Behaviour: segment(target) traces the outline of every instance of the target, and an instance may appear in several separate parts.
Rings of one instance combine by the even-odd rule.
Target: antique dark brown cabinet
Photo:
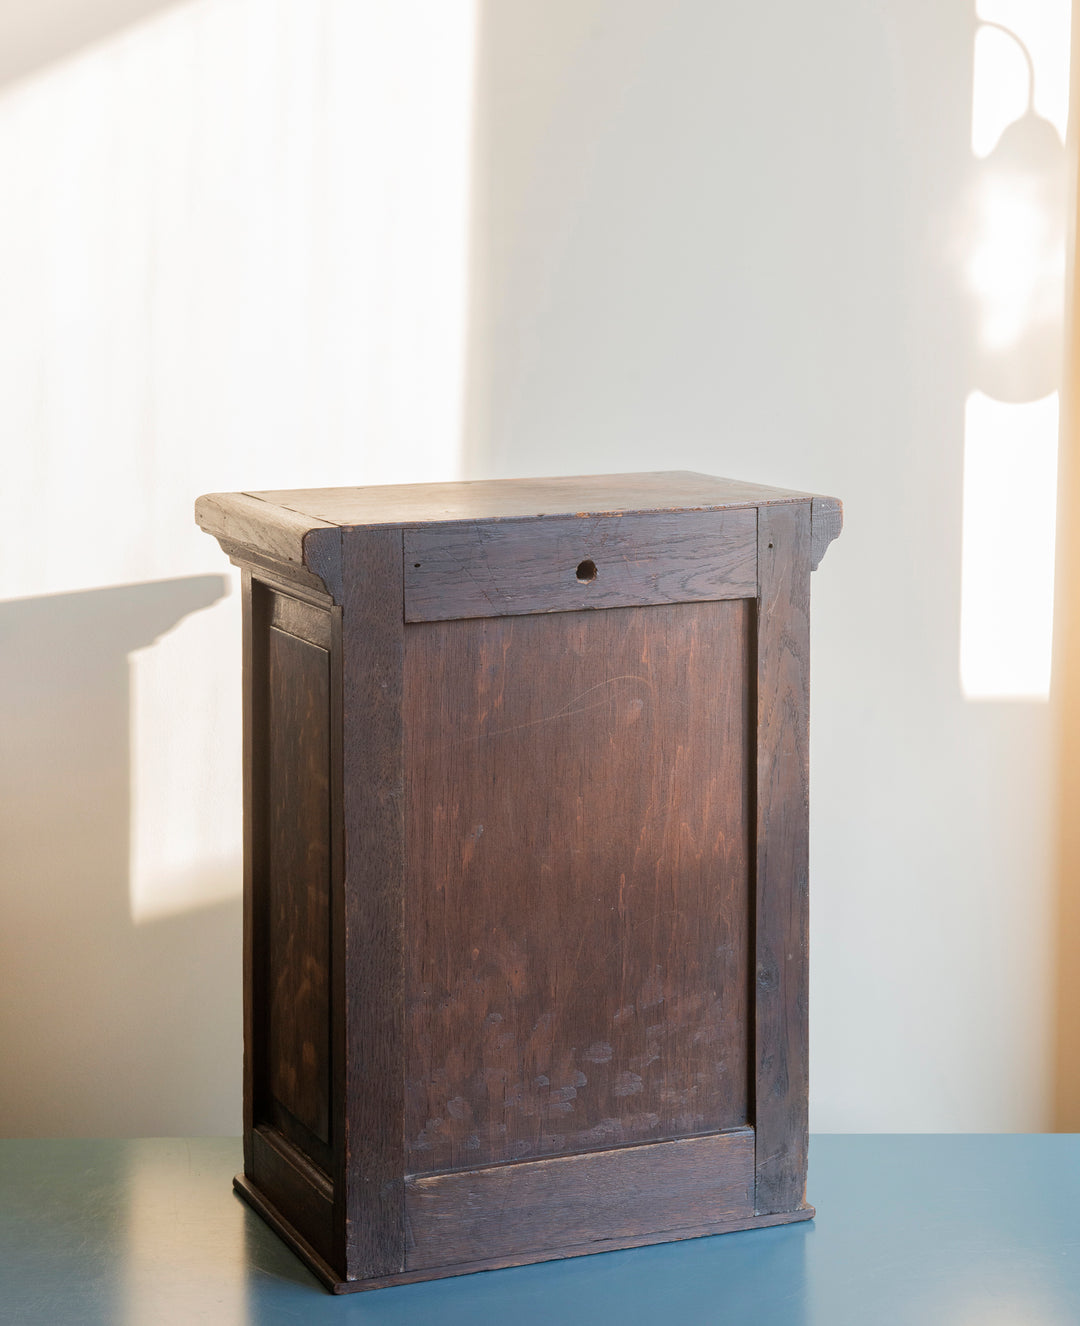
[[[657,474],[213,495],[198,500],[197,521],[243,569],[245,752],[245,1171],[235,1185],[330,1287],[340,1292],[807,1218],[807,731],[809,574],[841,527],[837,500],[688,473]]]

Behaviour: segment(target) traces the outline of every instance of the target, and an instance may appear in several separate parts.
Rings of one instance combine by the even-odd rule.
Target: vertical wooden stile
[[[756,1212],[761,1215],[804,1207],[808,1136],[807,1122],[808,844],[808,767],[810,504],[758,507],[757,819],[755,1058]]]
[[[256,614],[259,610],[251,570],[245,567],[242,571],[243,657],[242,686],[243,776],[243,855],[244,865],[242,954],[243,976],[243,1115],[245,1170],[250,1174],[254,1168],[253,1145],[256,1059],[261,1047],[261,1038],[256,1036],[255,951],[260,938],[257,934],[254,880],[255,842],[256,763],[254,754],[257,737],[255,716],[259,703],[258,690],[262,683],[254,665],[254,636],[257,629]]]
[[[399,528],[347,530],[343,535],[343,765],[345,860],[341,979],[346,994],[344,1027],[345,1139],[342,1160],[346,1201],[344,1241],[349,1280],[400,1273],[405,1263],[404,1204],[403,880],[403,764],[401,706],[403,651],[402,539]]]

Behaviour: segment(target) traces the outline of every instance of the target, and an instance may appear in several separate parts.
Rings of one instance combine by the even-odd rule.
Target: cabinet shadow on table
[[[239,962],[241,914],[239,897],[136,926],[130,908],[131,771],[129,655],[224,595],[229,582],[221,575],[205,575],[0,603],[0,937],[5,997],[0,1003],[0,1059],[5,1067],[0,1103],[0,1136],[128,1136],[189,1134],[195,1117],[218,1125],[206,1131],[237,1132],[241,1046]]]

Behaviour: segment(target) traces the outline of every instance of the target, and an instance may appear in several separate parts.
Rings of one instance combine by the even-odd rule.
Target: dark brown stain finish
[[[268,814],[267,888],[268,984],[268,1085],[271,1096],[323,1143],[329,1143],[329,901],[329,658],[326,651],[272,626],[267,635],[268,712],[267,810]]]
[[[401,543],[400,530],[349,530],[342,542],[344,597],[342,616],[343,686],[343,798],[345,862],[340,945],[340,995],[344,1008],[344,1102],[346,1135],[340,1174],[346,1197],[344,1240],[349,1279],[391,1274],[404,1268],[404,1151],[403,880],[404,846],[401,695],[403,649]]]
[[[749,913],[751,601],[729,602],[408,626],[405,635],[406,838],[407,1167],[417,1173],[730,1128],[747,1120]]]
[[[757,830],[755,1042],[756,1210],[763,1215],[804,1206],[808,1142],[808,775],[810,507],[804,504],[759,511],[759,560],[760,592],[757,641]]]
[[[692,474],[656,474],[205,497],[197,517],[244,570],[244,1171],[235,1186],[330,1288],[343,1292],[807,1219],[807,763],[809,574],[842,524],[836,500]]]
[[[512,1258],[544,1245],[569,1246],[588,1243],[599,1237],[616,1240],[633,1238],[651,1229],[669,1231],[715,1224],[752,1215],[754,1154],[753,1130],[746,1128],[716,1135],[453,1173],[410,1178],[405,1192],[409,1234],[408,1270],[473,1261],[481,1257]]]
[[[405,618],[409,622],[523,614],[747,597],[756,593],[756,511],[743,509],[731,511],[636,515],[618,517],[432,526],[404,530]]]

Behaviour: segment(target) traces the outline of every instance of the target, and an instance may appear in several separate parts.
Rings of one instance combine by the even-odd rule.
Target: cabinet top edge
[[[215,514],[242,511],[250,533],[264,520],[268,530],[286,525],[294,529],[306,522],[310,530],[328,527],[390,527],[465,522],[611,516],[642,513],[671,513],[814,501],[841,510],[836,498],[686,471],[664,472],[485,480],[421,484],[281,490],[207,494],[196,503],[196,518],[206,533],[217,534]]]

